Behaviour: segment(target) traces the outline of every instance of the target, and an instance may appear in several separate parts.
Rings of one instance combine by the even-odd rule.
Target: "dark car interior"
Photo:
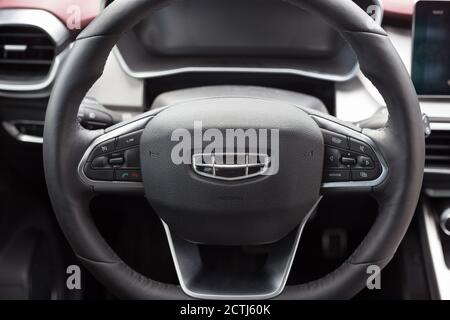
[[[0,300],[100,300],[133,299],[265,299],[450,300],[450,127],[449,74],[450,1],[308,0],[198,0],[162,1],[135,0],[49,1],[11,1],[0,2],[0,244]],[[181,166],[169,161],[175,142],[169,138],[179,127],[194,133],[196,120],[206,128],[279,128],[279,170],[274,176],[262,174],[274,165],[274,150],[269,150],[270,163],[248,163],[250,152],[245,150],[245,173],[208,160]],[[380,269],[380,286],[370,287],[368,280],[373,266]],[[80,269],[80,286],[70,286],[73,265]]]

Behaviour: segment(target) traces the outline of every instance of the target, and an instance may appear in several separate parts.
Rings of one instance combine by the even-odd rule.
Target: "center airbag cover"
[[[253,245],[276,242],[284,237],[301,223],[319,198],[323,161],[323,139],[319,127],[311,117],[297,107],[286,103],[252,98],[209,98],[181,103],[169,107],[158,114],[147,124],[141,139],[141,165],[146,196],[155,211],[174,233],[188,241],[219,245]],[[191,162],[178,164],[174,162],[173,150],[180,146],[180,132],[190,133],[189,148],[190,155],[182,158],[192,160],[192,155],[202,153],[211,154],[204,148],[211,144],[212,139],[202,135],[209,129],[222,133],[225,145],[228,130],[243,129],[246,133],[249,128],[259,133],[267,131],[267,152],[272,160],[270,175],[257,175],[247,179],[226,181],[198,174],[194,169]],[[244,149],[231,150],[236,154],[247,154],[254,153],[248,138]],[[258,144],[265,136],[258,135]],[[202,129],[200,136],[198,129],[200,123]],[[265,148],[257,148],[256,153]]]

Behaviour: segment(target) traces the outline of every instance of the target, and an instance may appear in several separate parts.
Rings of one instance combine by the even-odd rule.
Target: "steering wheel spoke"
[[[143,194],[144,190],[142,182],[141,166],[140,161],[140,148],[139,144],[142,131],[155,112],[149,112],[127,121],[118,124],[106,130],[103,135],[96,138],[87,148],[78,166],[78,173],[80,178],[84,184],[90,186],[95,193],[130,193]]]
[[[380,149],[374,141],[359,128],[342,122],[332,117],[328,117],[312,116],[321,128],[324,140],[325,151],[324,154],[324,165],[321,190],[322,194],[339,193],[372,193],[375,187],[379,186],[387,176],[388,171],[388,167],[387,163],[381,154]]]
[[[303,230],[310,217],[314,214],[322,198],[321,196],[300,224],[285,237],[274,243],[251,246],[221,246],[195,243],[185,240],[170,230],[169,226],[163,222],[180,284],[184,292],[189,296],[200,299],[217,299],[221,300],[250,299],[268,299],[276,297],[284,290],[301,238]]]

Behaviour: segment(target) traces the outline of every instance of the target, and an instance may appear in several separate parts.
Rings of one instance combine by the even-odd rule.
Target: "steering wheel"
[[[119,298],[142,299],[179,299],[192,298],[231,299],[235,298],[330,299],[351,298],[366,285],[368,266],[373,265],[383,268],[393,257],[412,219],[421,189],[424,165],[424,137],[422,119],[417,97],[409,76],[384,30],[351,0],[290,0],[286,2],[320,16],[336,29],[354,49],[362,71],[384,97],[389,111],[389,120],[385,128],[378,130],[360,129],[331,116],[303,107],[301,101],[295,104],[252,97],[213,97],[184,102],[151,111],[105,130],[87,131],[77,123],[78,108],[87,91],[100,76],[109,53],[122,34],[151,12],[170,3],[162,0],[116,0],[79,35],[54,85],[46,115],[44,138],[44,160],[46,179],[51,200],[61,228],[77,256],[91,273]],[[379,211],[375,222],[361,244],[339,268],[320,279],[301,285],[285,286],[304,226],[324,194],[343,194],[366,193],[377,199]],[[101,236],[89,213],[89,203],[98,193],[131,193],[144,194],[164,224],[180,285],[169,285],[144,277],[121,260]],[[242,155],[243,163],[218,163],[214,152],[204,152],[205,141],[192,147],[192,154],[181,164],[173,162],[173,152],[180,140],[173,139],[177,130],[194,135],[200,120],[203,129],[223,133],[228,129],[252,129],[276,132],[277,149],[273,145],[263,153],[256,149],[256,158],[248,149],[226,152],[233,162]],[[208,255],[204,255],[204,246],[211,248],[220,256],[226,249],[247,248],[238,254],[242,265],[221,268],[211,267]],[[254,251],[265,257],[254,265]]]

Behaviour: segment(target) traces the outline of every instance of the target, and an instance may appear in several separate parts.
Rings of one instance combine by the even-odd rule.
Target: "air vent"
[[[10,26],[0,26],[0,81],[15,82],[31,82],[45,79],[49,73],[55,57],[56,51],[55,45],[52,39],[45,32],[38,28],[34,27]]]
[[[450,131],[441,131],[433,130],[431,134],[426,141],[426,168],[450,168]]]

